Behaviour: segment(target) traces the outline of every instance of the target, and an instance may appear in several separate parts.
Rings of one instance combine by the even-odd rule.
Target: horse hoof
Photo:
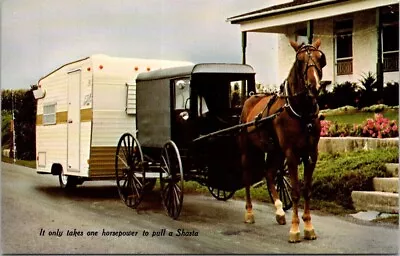
[[[291,243],[297,243],[301,241],[300,238],[300,232],[296,232],[294,233],[290,232],[289,241]]]
[[[304,230],[304,239],[309,240],[313,240],[317,239],[317,237],[315,233],[314,229],[310,229],[312,230]]]
[[[286,223],[285,215],[276,215],[276,219],[277,223],[281,225],[285,225]]]
[[[253,224],[255,223],[255,219],[253,214],[251,213],[246,213],[245,218],[245,223],[248,224]]]

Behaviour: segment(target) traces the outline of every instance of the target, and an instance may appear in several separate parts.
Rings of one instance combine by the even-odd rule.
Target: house
[[[278,64],[277,82],[284,81],[294,61],[294,51],[288,43],[289,39],[294,41],[308,43],[319,37],[322,42],[321,49],[326,55],[327,65],[324,69],[323,80],[331,81],[333,85],[347,81],[357,82],[368,72],[375,74],[379,84],[399,81],[399,9],[398,0],[297,0],[238,15],[227,19],[231,24],[239,24],[242,34],[243,62],[246,62],[246,55],[247,33],[273,33],[278,34]]]

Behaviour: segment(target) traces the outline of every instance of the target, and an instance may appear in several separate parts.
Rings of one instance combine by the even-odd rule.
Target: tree
[[[2,130],[1,128],[2,134],[2,141],[1,139],[2,144],[2,148],[10,148],[12,141],[11,142],[12,137],[11,126],[12,115],[11,111],[7,110],[2,110]]]
[[[359,108],[363,108],[364,107],[373,105],[377,103],[379,99],[377,90],[378,92],[377,84],[375,76],[372,72],[368,72],[363,74],[361,79],[359,80],[363,87],[364,87],[361,93],[360,97]]]
[[[7,119],[3,119],[4,127],[2,122],[2,143],[11,140],[10,133],[5,132],[7,128],[10,129],[9,124],[11,120],[12,114],[14,111],[14,119],[15,139],[17,150],[17,154],[16,156],[18,159],[31,160],[35,159],[35,146],[36,100],[35,101],[32,90],[2,90],[2,115]]]

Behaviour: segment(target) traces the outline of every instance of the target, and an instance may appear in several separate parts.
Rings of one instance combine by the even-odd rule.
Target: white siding
[[[89,175],[89,166],[88,161],[90,157],[90,151],[91,131],[91,127],[92,123],[90,122],[81,122],[81,131],[80,138],[81,136],[80,161],[80,176],[88,177]]]
[[[120,111],[115,111],[104,110],[102,111],[93,111],[93,124],[92,143],[92,147],[98,147],[103,146],[116,147],[119,139],[123,133],[128,132],[134,135],[136,130],[135,119],[135,115],[127,115],[124,110]]]
[[[332,84],[341,83],[348,81],[359,83],[359,80],[362,79],[362,75],[369,72],[376,74],[377,50],[377,35],[375,21],[375,9],[363,11],[354,13],[345,17],[353,19],[353,74],[336,76],[334,33],[333,29],[335,20],[340,19],[340,17],[331,17],[314,21],[314,40],[320,38],[322,43],[320,49],[325,53],[327,61],[327,65],[323,70],[323,80],[327,80],[332,81]],[[286,78],[295,60],[295,55],[293,50],[289,43],[289,39],[294,40],[295,31],[300,27],[305,25],[305,23],[300,24],[295,24],[287,25],[285,34],[279,34],[278,45],[278,78],[280,83]],[[399,72],[384,72],[384,82],[399,81]]]
[[[46,156],[46,168],[37,167],[38,171],[51,172],[52,164],[57,163],[61,164],[65,173],[73,175],[87,176],[88,168],[87,159],[89,158],[91,130],[91,121],[81,123],[80,138],[80,173],[67,173],[67,123],[60,123],[60,120],[56,120],[58,124],[52,125],[47,125],[37,124],[36,129],[36,152],[45,152]],[[90,95],[92,87],[91,82],[92,75],[87,69],[91,64],[90,58],[89,59],[69,64],[55,71],[39,81],[40,86],[46,91],[46,95],[43,99],[39,99],[37,103],[37,115],[43,115],[43,105],[49,103],[56,103],[56,112],[67,112],[68,92],[67,88],[68,84],[68,72],[74,70],[81,69],[81,99],[80,106],[86,108],[91,108],[92,104],[91,100],[86,100],[89,104],[85,105],[85,95]]]
[[[66,136],[67,132],[67,124],[58,124],[60,125],[38,126],[36,128],[36,148],[37,152],[45,152],[46,156],[46,167],[38,167],[36,170],[50,173],[52,164],[57,163],[61,164],[65,169],[66,165],[67,147],[67,140]]]

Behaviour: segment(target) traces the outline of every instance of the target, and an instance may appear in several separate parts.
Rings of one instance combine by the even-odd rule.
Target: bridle
[[[307,80],[307,73],[308,69],[312,67],[316,68],[319,78],[322,79],[322,68],[326,65],[326,61],[325,54],[312,45],[303,45],[297,50],[296,55],[295,65],[298,67],[301,61],[298,56],[300,54],[305,52],[307,55],[307,61],[305,64],[305,68],[302,74],[303,81],[305,86],[305,88],[299,92],[290,93],[289,89],[288,80],[287,78],[281,85],[279,96],[286,98],[286,102],[285,107],[289,108],[291,113],[298,118],[302,119],[303,115],[300,114],[295,111],[290,101],[290,98],[294,98],[303,95],[310,98],[315,104],[315,113],[312,113],[311,116],[315,116],[315,115],[319,110],[318,104],[316,102],[316,96],[312,93],[311,84]],[[315,60],[312,56],[312,53],[316,51],[321,53],[320,61],[318,66]]]
[[[314,67],[317,71],[320,81],[322,78],[322,69],[326,64],[326,60],[325,55],[323,52],[312,45],[303,45],[297,50],[296,55],[296,60],[295,62],[298,67],[299,65],[300,59],[298,58],[299,54],[304,53],[304,51],[307,55],[307,60],[305,68],[303,72],[303,80],[308,94],[313,97],[311,92],[311,85],[308,81],[307,77],[307,73],[309,68]],[[321,53],[320,62],[320,66],[317,65],[315,60],[312,56],[312,53],[316,51]],[[297,93],[295,94],[299,94],[301,93]]]

